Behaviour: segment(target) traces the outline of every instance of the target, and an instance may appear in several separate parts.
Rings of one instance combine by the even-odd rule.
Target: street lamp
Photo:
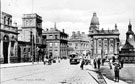
[[[32,60],[32,64],[34,64],[34,60],[33,49],[33,33],[31,28],[30,35],[31,41],[30,39],[32,47],[31,48],[31,54]]]

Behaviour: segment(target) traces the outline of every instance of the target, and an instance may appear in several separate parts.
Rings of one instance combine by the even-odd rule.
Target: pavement
[[[30,62],[27,62],[23,63],[14,63],[4,64],[0,64],[0,69],[7,68],[19,67],[30,66],[41,64],[43,64],[43,62],[33,62],[35,63]]]
[[[84,67],[86,68],[84,69],[88,70],[88,73],[89,71],[91,75],[95,77],[93,78],[96,78],[96,80],[100,80],[98,78],[98,74],[94,71],[97,71],[97,69],[94,69],[92,65],[88,65]],[[129,84],[121,80],[118,81],[120,82],[115,82],[109,79],[104,76],[103,77],[106,82],[106,83],[103,84]]]
[[[0,69],[9,68],[22,67],[28,66],[32,66],[36,65],[43,64],[43,62],[37,62],[39,63],[35,62],[34,63],[33,65],[32,62],[28,62],[26,63],[19,63],[5,64],[0,64]],[[94,80],[95,81],[96,80],[100,80],[98,79],[98,75],[95,71],[97,70],[95,69],[94,69],[92,65],[85,65],[84,67],[84,71],[85,69],[89,74],[89,75],[93,77],[93,78],[92,82]],[[111,80],[110,80],[104,76],[103,77],[106,82],[107,83],[102,83],[105,84],[129,84],[121,80],[119,82],[115,82]],[[59,64],[57,62],[54,64]],[[96,83],[98,84],[98,82]],[[61,62],[62,64],[62,61]]]

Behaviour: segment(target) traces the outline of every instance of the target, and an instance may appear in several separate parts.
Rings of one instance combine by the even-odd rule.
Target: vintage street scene
[[[135,0],[0,0],[0,84],[135,84],[135,4]]]

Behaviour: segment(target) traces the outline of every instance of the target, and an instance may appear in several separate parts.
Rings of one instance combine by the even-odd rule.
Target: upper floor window
[[[26,48],[25,49],[24,47],[23,52],[26,52]]]
[[[55,47],[58,47],[58,43],[55,43]]]
[[[58,39],[58,37],[59,36],[55,35],[55,39]]]
[[[51,35],[49,35],[49,39],[52,39],[54,37]]]
[[[49,46],[52,47],[52,43],[49,43]]]

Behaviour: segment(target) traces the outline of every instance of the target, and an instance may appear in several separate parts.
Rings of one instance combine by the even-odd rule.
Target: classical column
[[[11,52],[10,54],[11,48],[11,41],[9,41],[8,52],[8,63],[10,63],[10,58]]]
[[[118,48],[117,43],[118,43],[116,37],[115,39],[115,51],[116,55],[118,52]]]
[[[5,58],[3,56],[3,40],[1,40],[1,58]]]
[[[102,43],[102,48],[101,48],[103,51],[104,53],[104,42],[103,44],[104,39],[103,38],[101,39]]]
[[[98,54],[97,45],[97,38],[96,41],[96,54]]]
[[[16,56],[16,42],[14,42],[13,49],[14,56]]]
[[[109,38],[107,38],[107,53],[109,56]]]
[[[113,38],[113,54],[117,54],[115,52],[115,38]]]

